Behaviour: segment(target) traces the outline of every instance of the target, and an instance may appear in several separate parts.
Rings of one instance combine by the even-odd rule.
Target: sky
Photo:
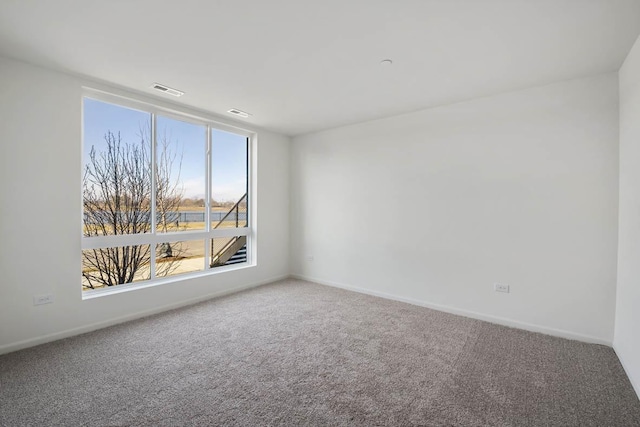
[[[179,179],[179,187],[183,188],[185,198],[204,198],[205,184],[206,127],[185,122],[157,115],[157,138],[159,143],[165,137],[169,144],[169,150],[176,155],[172,169],[171,179]],[[151,114],[91,99],[84,98],[83,131],[83,168],[88,162],[92,146],[99,152],[106,149],[105,135],[109,130],[117,136],[119,131],[123,143],[139,144],[142,133],[150,134]],[[217,201],[238,201],[246,191],[246,137],[224,131],[212,129],[212,198]]]

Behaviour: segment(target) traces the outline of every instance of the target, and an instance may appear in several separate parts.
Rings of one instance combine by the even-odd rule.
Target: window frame
[[[156,221],[151,220],[151,232],[136,234],[96,236],[88,237],[84,235],[84,207],[82,203],[82,185],[80,185],[80,236],[81,240],[80,259],[84,250],[136,245],[151,245],[150,280],[121,284],[104,288],[83,290],[81,276],[79,289],[83,300],[116,293],[187,280],[195,278],[250,268],[257,266],[256,199],[256,149],[258,135],[255,131],[225,123],[205,114],[193,114],[188,107],[183,107],[154,100],[144,100],[140,97],[133,98],[127,95],[117,94],[90,87],[83,87],[81,95],[81,158],[83,158],[86,147],[84,141],[84,123],[85,99],[90,99],[150,114],[151,150],[151,187],[155,188],[157,160],[156,155],[157,144],[156,137],[157,119],[158,115],[171,119],[206,127],[206,146],[204,159],[205,177],[205,209],[204,213],[205,229],[173,232],[158,232]],[[235,228],[213,228],[211,219],[212,133],[213,129],[244,136],[247,140],[247,226]],[[156,245],[169,241],[188,241],[201,239],[205,245],[204,270],[179,274],[170,276],[154,277],[156,258]],[[215,238],[225,238],[246,235],[246,261],[237,264],[214,267],[209,266],[211,255],[211,241]],[[151,203],[155,212],[155,189],[151,194]],[[81,178],[84,171],[84,165],[80,162]]]

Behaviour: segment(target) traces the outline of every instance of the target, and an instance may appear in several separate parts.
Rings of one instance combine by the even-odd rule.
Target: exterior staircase
[[[225,265],[231,265],[241,263],[247,261],[247,236],[237,236],[230,239],[221,249],[216,252],[214,250],[214,239],[211,240],[211,256],[210,267],[217,267]],[[235,221],[236,228],[240,226],[240,204],[248,198],[246,192],[240,199],[226,214],[218,223],[214,228],[215,229],[228,220]],[[245,216],[245,225],[247,220]]]
[[[246,247],[246,236],[239,236],[233,238],[221,249],[215,254],[213,254],[210,266],[213,267],[218,267],[224,265],[230,265],[242,262],[246,262],[247,258]]]
[[[247,261],[247,259],[246,244],[231,257],[224,265],[230,265],[245,262]]]

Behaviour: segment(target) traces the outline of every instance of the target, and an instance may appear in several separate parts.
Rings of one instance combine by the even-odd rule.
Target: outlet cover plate
[[[53,303],[54,301],[54,295],[52,294],[45,294],[43,295],[37,295],[33,297],[33,304],[34,306]]]
[[[494,283],[494,290],[497,292],[509,293],[510,291],[509,285],[506,284]]]

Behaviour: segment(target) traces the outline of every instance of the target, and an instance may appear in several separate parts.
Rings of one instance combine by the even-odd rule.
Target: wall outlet
[[[494,283],[494,290],[497,292],[509,293],[510,292],[509,285],[505,284]]]
[[[47,294],[45,295],[38,295],[33,297],[33,304],[34,306],[52,303],[54,302],[54,295],[52,294]]]
[[[312,255],[307,255],[307,261],[309,262],[313,262],[314,260],[314,256]]]

